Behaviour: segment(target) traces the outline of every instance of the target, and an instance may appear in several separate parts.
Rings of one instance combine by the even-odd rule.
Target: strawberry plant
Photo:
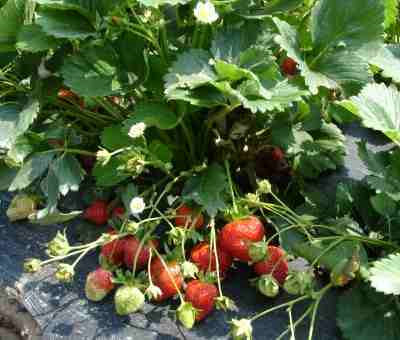
[[[87,299],[98,302],[115,289],[114,301],[117,315],[127,315],[142,309],[146,299],[156,303],[178,296],[177,319],[189,329],[216,310],[235,310],[234,298],[225,296],[223,286],[235,269],[234,260],[253,266],[255,278],[248,284],[270,299],[284,291],[292,296],[288,301],[245,319],[231,320],[233,339],[251,339],[253,322],[281,308],[288,311],[288,327],[278,338],[295,337],[297,326],[309,321],[309,340],[313,339],[319,305],[324,296],[338,287],[347,287],[338,302],[338,325],[346,339],[397,339],[399,255],[398,211],[400,182],[399,157],[400,70],[398,0],[273,0],[269,1],[169,0],[0,0],[0,189],[16,193],[7,213],[11,221],[27,219],[32,223],[47,225],[85,219],[85,227],[96,231],[79,244],[70,244],[67,231],[59,234],[48,244],[47,259],[27,258],[25,269],[33,273],[48,264],[57,263],[56,278],[71,283],[83,257],[98,250],[100,267],[89,274],[86,284]],[[369,170],[365,180],[339,183],[333,196],[313,184],[342,167],[347,153],[341,123],[356,122],[381,134],[393,143],[390,150],[374,153],[360,140],[358,154]],[[82,195],[81,209],[69,209],[65,197],[79,191]],[[297,320],[292,313],[298,302],[309,301],[309,306]],[[308,262],[307,268],[295,271],[290,264],[299,257]]]

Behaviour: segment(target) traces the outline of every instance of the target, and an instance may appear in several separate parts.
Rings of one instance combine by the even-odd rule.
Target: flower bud
[[[38,259],[32,258],[25,260],[24,265],[24,271],[31,273],[33,273],[41,270],[42,266],[42,262]]]
[[[54,256],[52,257],[60,256],[64,256],[68,254],[70,250],[70,246],[65,234],[58,231],[55,238],[48,244],[48,248],[46,252],[49,256]]]
[[[177,317],[182,324],[183,324],[185,328],[189,329],[193,328],[195,322],[196,316],[196,309],[193,307],[191,303],[185,302],[180,305],[180,306],[177,310]]]
[[[72,265],[64,263],[60,263],[57,268],[55,275],[58,280],[62,282],[68,283],[72,281],[75,273],[74,268]]]
[[[276,297],[279,293],[279,286],[278,282],[274,279],[272,275],[263,275],[258,279],[257,284],[257,289],[264,295],[268,297],[272,298]]]
[[[236,340],[251,340],[252,338],[252,329],[251,320],[247,319],[242,319],[238,320],[234,318],[231,322],[231,334],[233,339]]]
[[[115,298],[115,303],[116,313],[119,315],[127,315],[138,311],[143,308],[145,301],[145,296],[138,288],[130,286],[122,286],[116,291]]]
[[[268,194],[272,192],[272,187],[271,183],[267,180],[262,180],[258,182],[258,187],[257,192],[261,194]]]

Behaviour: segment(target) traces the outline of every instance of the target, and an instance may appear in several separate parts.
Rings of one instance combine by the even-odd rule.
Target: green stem
[[[230,169],[229,162],[230,161],[226,160],[224,162],[226,170],[228,181],[229,186],[232,199],[232,202],[235,215],[239,213],[234,192],[233,183],[232,181]]]
[[[308,296],[303,296],[298,298],[282,304],[271,308],[264,311],[254,316],[250,319],[252,322],[270,313],[283,308],[292,306],[297,303],[311,298]]]
[[[184,120],[181,121],[181,126],[184,134],[186,138],[189,148],[189,152],[191,160],[191,164],[195,165],[196,163],[196,153],[193,141],[193,136],[190,131]]]
[[[216,239],[215,222],[213,218],[210,224],[211,228],[211,236],[213,244],[213,248],[215,259],[216,266],[217,280],[218,289],[220,297],[223,297],[222,287],[220,278],[220,274],[219,261],[217,247]],[[211,259],[212,258],[211,251],[210,258]]]
[[[169,55],[168,38],[167,33],[166,26],[165,22],[162,22],[160,28],[159,27],[160,45],[160,49],[162,52],[162,58],[163,58],[166,65],[168,65],[169,61]]]
[[[83,150],[75,149],[63,148],[60,148],[56,149],[48,150],[41,153],[57,152],[61,152],[75,154],[90,156],[96,157],[96,153],[91,152]]]

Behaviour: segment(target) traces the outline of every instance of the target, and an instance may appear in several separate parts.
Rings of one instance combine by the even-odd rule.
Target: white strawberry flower
[[[146,128],[146,124],[142,122],[132,125],[128,133],[129,136],[134,139],[143,136],[144,133]]]
[[[133,215],[139,214],[143,212],[146,206],[144,200],[140,197],[136,197],[132,199],[130,203],[130,209]]]
[[[208,0],[204,2],[202,1],[198,2],[194,10],[194,14],[197,20],[202,23],[207,24],[211,24],[216,21],[218,20],[219,16],[217,12],[213,3]]]

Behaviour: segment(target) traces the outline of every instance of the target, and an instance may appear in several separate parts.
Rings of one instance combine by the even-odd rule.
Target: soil
[[[19,302],[19,295],[17,290],[10,288],[5,288],[0,286],[0,340],[41,340],[40,330],[37,324],[25,309]]]

